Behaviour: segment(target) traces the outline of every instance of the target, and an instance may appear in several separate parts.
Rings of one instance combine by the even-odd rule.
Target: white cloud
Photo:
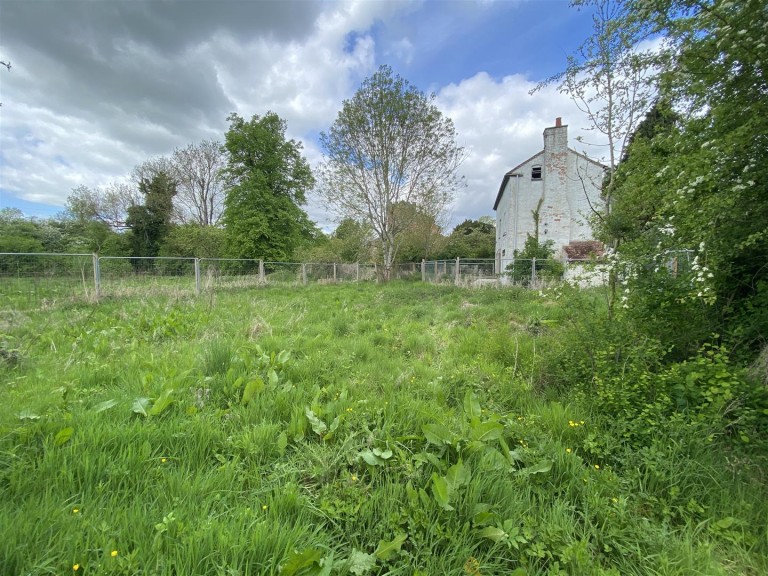
[[[444,87],[438,92],[436,103],[443,113],[454,121],[460,143],[469,152],[461,170],[467,179],[467,188],[458,195],[454,209],[453,226],[468,218],[475,219],[483,215],[493,215],[493,206],[500,183],[505,173],[543,148],[543,132],[546,127],[553,126],[557,117],[561,117],[564,124],[569,124],[569,146],[580,150],[576,137],[586,128],[581,114],[569,98],[559,93],[553,85],[530,94],[536,83],[521,75],[510,75],[496,81],[483,71],[472,77]],[[593,151],[586,151],[595,157],[599,155]]]

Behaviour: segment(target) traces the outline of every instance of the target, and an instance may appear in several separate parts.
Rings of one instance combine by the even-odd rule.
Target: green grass
[[[211,294],[107,299],[97,305],[78,303],[22,312],[5,309],[0,314],[0,343],[14,358],[0,361],[0,570],[4,574],[470,574],[756,574],[766,573],[768,498],[758,462],[690,425],[667,428],[643,446],[628,446],[597,406],[569,397],[550,385],[547,367],[563,345],[558,331],[570,314],[567,305],[521,290],[467,290],[446,286],[395,283],[305,287],[273,287]]]

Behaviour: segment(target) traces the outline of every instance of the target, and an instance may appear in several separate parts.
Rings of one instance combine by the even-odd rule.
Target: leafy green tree
[[[30,252],[44,252],[43,235],[39,225],[35,222],[24,217],[23,213],[15,208],[2,208],[0,212],[0,252],[11,252],[15,253]]]
[[[626,165],[622,196],[650,210],[629,229],[627,243],[619,252],[630,268],[625,297],[626,312],[679,307],[677,318],[707,318],[702,326],[729,339],[732,345],[753,352],[764,342],[765,327],[768,323],[768,266],[764,265],[768,247],[768,79],[764,59],[768,13],[764,0],[695,2],[688,0],[628,0],[625,24],[629,29],[640,21],[651,26],[651,31],[666,38],[656,64],[660,67],[661,92],[680,116],[678,123],[633,148]],[[693,351],[700,343],[701,333],[674,331],[675,345]],[[679,267],[682,251],[686,251],[690,266],[687,271]],[[631,204],[621,207],[628,214]]]
[[[258,258],[274,261],[289,261],[299,247],[311,241],[317,230],[301,207],[306,201],[306,194],[315,181],[307,161],[301,154],[302,144],[285,138],[286,124],[276,113],[269,112],[262,117],[255,115],[247,122],[235,113],[229,116],[230,127],[224,140],[228,163],[223,172],[229,185],[224,202],[223,222],[225,229],[226,249],[229,256],[239,258]]]
[[[456,134],[452,121],[444,117],[434,103],[434,95],[428,97],[386,66],[382,66],[373,76],[365,80],[352,98],[345,101],[333,125],[320,139],[325,155],[320,191],[323,198],[336,213],[368,224],[374,232],[380,245],[385,278],[389,278],[392,268],[412,220],[425,214],[438,222],[462,181],[458,175],[458,168],[464,156],[464,150],[456,144]],[[394,208],[403,202],[417,207],[419,211],[399,210]]]
[[[442,256],[448,258],[473,258],[477,259],[488,258],[493,258],[495,253],[496,229],[493,223],[486,221],[469,219],[456,226],[447,239],[447,243]]]
[[[161,244],[170,231],[173,209],[173,198],[176,193],[177,183],[170,172],[163,170],[159,170],[148,178],[142,178],[139,182],[139,190],[144,198],[144,203],[131,206],[128,210],[128,216],[126,223],[130,228],[131,255],[138,257],[153,257],[158,255]]]
[[[208,258],[218,258],[224,255],[224,230],[213,226],[204,226],[197,223],[190,223],[173,227],[165,238],[158,255],[165,256]]]

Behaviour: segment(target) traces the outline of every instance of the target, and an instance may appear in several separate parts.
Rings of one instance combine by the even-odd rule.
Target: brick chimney
[[[561,117],[558,117],[556,118],[555,127],[561,127],[562,124]]]

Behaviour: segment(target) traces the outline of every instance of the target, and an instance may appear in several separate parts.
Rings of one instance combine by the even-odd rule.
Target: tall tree
[[[219,141],[205,140],[197,144],[190,144],[184,148],[175,149],[171,161],[178,184],[177,203],[184,218],[190,217],[196,223],[202,226],[212,226],[218,223],[223,209],[224,185],[220,172],[226,165],[226,157]]]
[[[434,104],[434,96],[425,95],[386,66],[382,66],[373,76],[365,80],[351,100],[345,101],[333,125],[320,138],[325,157],[320,192],[329,206],[339,214],[369,223],[381,246],[385,278],[389,277],[405,232],[416,214],[427,214],[436,222],[452,200],[456,189],[462,182],[457,171],[465,152],[456,142],[456,134],[452,121],[444,117]],[[396,210],[396,206],[403,201],[417,207],[418,211]]]
[[[691,274],[679,275],[677,302],[686,302],[689,316],[707,314],[718,334],[731,336],[732,343],[751,351],[764,344],[768,313],[768,266],[764,265],[768,247],[768,70],[765,64],[765,32],[768,27],[768,9],[765,0],[734,2],[715,0],[627,0],[627,27],[634,26],[633,19],[650,23],[653,32],[666,38],[667,45],[661,65],[661,89],[681,118],[677,127],[653,138],[652,162],[633,162],[634,146],[629,163],[635,169],[634,182],[645,180],[658,196],[656,212],[643,233],[633,239],[635,253],[651,255],[685,249],[691,251]],[[664,280],[662,267],[658,277],[646,281],[659,283],[629,293],[645,299],[671,291],[658,284]],[[667,155],[660,160],[658,150]]]
[[[153,257],[158,255],[161,244],[170,231],[172,222],[173,202],[177,187],[177,183],[172,174],[163,168],[153,173],[149,173],[139,181],[139,190],[144,198],[144,203],[135,205],[129,208],[126,224],[130,227],[132,255],[139,257]]]
[[[568,95],[589,120],[589,130],[599,133],[607,142],[607,164],[609,169],[603,181],[592,183],[602,186],[603,210],[593,209],[592,217],[599,222],[611,213],[615,183],[614,174],[619,161],[624,154],[632,134],[650,106],[656,92],[656,70],[654,66],[659,64],[657,55],[652,49],[640,50],[640,43],[649,37],[651,30],[646,21],[634,17],[628,3],[623,0],[571,0],[574,7],[592,9],[593,34],[584,41],[574,54],[568,56],[566,69],[538,85],[535,90],[556,82],[560,91]],[[612,269],[609,275],[609,314],[613,314],[616,297],[617,277],[616,270]],[[618,249],[618,238],[611,238],[608,242],[613,251]]]
[[[236,114],[229,115],[230,126],[225,139],[227,165],[223,172],[229,186],[225,196],[223,217],[226,233],[226,248],[230,256],[240,258],[259,258],[275,261],[291,259],[297,248],[313,236],[315,228],[301,207],[306,201],[306,192],[313,187],[315,181],[307,161],[301,154],[302,146],[298,141],[285,139],[286,123],[275,113],[269,112],[262,117],[255,114],[249,122]]]

